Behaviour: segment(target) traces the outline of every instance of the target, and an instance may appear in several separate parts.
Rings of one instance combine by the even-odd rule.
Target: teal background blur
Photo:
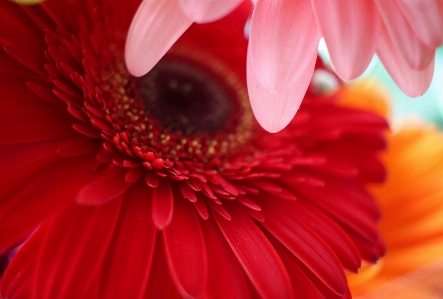
[[[394,121],[399,120],[413,116],[418,116],[430,120],[438,125],[443,129],[443,47],[439,47],[436,54],[434,75],[433,80],[429,89],[423,96],[416,98],[410,98],[402,93],[392,80],[378,59],[374,59],[373,69],[369,70],[367,75],[378,80],[386,87],[390,94],[393,104],[393,117]]]
[[[359,78],[369,77],[375,79],[381,83],[389,93],[392,103],[392,120],[395,124],[411,117],[425,119],[429,120],[436,124],[443,129],[443,46],[436,50],[435,66],[433,80],[428,90],[423,96],[416,98],[409,97],[402,93],[390,77],[377,57],[375,55],[367,71]],[[319,46],[319,54],[325,62],[329,62],[329,57],[326,45],[322,39]]]

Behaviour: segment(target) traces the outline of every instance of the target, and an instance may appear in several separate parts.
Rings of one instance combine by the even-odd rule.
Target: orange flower
[[[352,295],[367,299],[418,298],[422,299],[441,298],[443,294],[441,283],[443,279],[443,133],[433,126],[417,122],[404,127],[396,133],[387,135],[388,149],[382,157],[388,174],[385,184],[372,186],[371,193],[377,200],[382,211],[382,218],[380,229],[387,246],[387,255],[374,265],[364,264],[358,274],[348,273],[348,281]],[[342,105],[369,110],[384,116],[388,116],[390,111],[387,93],[374,81],[364,80],[348,85],[340,91],[338,97]]]
[[[443,291],[440,285],[443,277],[443,134],[432,126],[415,123],[403,128],[398,132],[388,136],[389,149],[384,154],[383,159],[389,175],[385,184],[373,186],[371,192],[378,201],[381,207],[383,215],[380,228],[388,249],[386,256],[375,265],[366,265],[360,270],[358,275],[352,274],[347,275],[353,296],[362,295],[361,298],[441,298]],[[374,93],[380,96],[369,98],[361,95],[365,94],[362,90],[375,87],[373,83],[365,82],[351,85],[343,91],[342,104],[364,107],[377,113],[386,115],[388,110],[382,91]]]

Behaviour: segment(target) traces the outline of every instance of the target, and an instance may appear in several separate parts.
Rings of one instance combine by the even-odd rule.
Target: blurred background
[[[409,97],[402,93],[390,77],[377,57],[374,57],[367,71],[358,79],[371,78],[376,80],[382,84],[388,92],[392,101],[392,118],[394,126],[402,122],[406,119],[418,119],[416,118],[426,119],[436,124],[443,130],[443,46],[436,50],[435,67],[433,80],[428,90],[423,96],[416,98]],[[329,61],[329,57],[326,46],[322,39],[319,48],[319,53],[326,63]]]

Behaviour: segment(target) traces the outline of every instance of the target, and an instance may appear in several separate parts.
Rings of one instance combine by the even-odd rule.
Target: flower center
[[[212,168],[211,163],[218,166],[228,153],[243,149],[251,136],[255,125],[247,96],[246,88],[243,82],[221,62],[203,53],[183,48],[173,48],[148,74],[140,78],[130,76],[122,62],[113,63],[96,77],[99,83],[98,89],[103,100],[102,106],[113,129],[112,135],[106,138],[114,143],[120,151],[133,157],[138,157],[148,161],[159,159],[172,162],[185,161],[203,162],[206,168]]]
[[[209,73],[201,68],[182,60],[163,60],[158,63],[149,73],[140,79],[140,93],[148,113],[152,114],[164,129],[180,133],[187,136],[197,134],[206,133],[213,135],[219,131],[225,126],[231,115],[231,103],[229,99],[229,95],[223,86]]]

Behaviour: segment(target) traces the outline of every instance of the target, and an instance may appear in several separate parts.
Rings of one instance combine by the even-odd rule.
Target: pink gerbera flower
[[[437,0],[258,0],[252,16],[248,64],[248,91],[255,116],[262,127],[271,132],[276,132],[284,128],[292,119],[299,107],[310,81],[314,68],[319,40],[323,35],[329,50],[333,66],[338,75],[345,80],[351,80],[362,74],[376,53],[399,88],[408,95],[414,97],[422,95],[428,88],[433,75],[435,49],[443,43],[443,1]],[[149,71],[166,51],[193,21],[203,22],[213,20],[215,16],[214,9],[221,15],[228,12],[237,1],[152,1],[145,0],[135,16],[128,37],[126,48],[126,62],[131,73],[137,76],[142,75]],[[156,40],[156,46],[153,50],[149,45]]]
[[[1,298],[18,299],[199,298],[350,298],[343,269],[357,272],[362,259],[373,263],[384,253],[384,247],[377,230],[379,210],[364,188],[368,182],[384,180],[384,169],[375,157],[384,146],[385,120],[370,112],[338,106],[335,95],[320,95],[309,89],[299,113],[284,133],[272,134],[263,131],[254,120],[248,104],[245,69],[247,42],[243,36],[243,28],[252,7],[246,3],[228,18],[210,25],[192,26],[148,74],[139,78],[129,75],[124,63],[124,43],[130,22],[140,2],[127,0],[123,7],[120,2],[103,0],[49,0],[38,6],[20,6],[8,1],[0,1],[0,87],[2,91],[0,115],[1,198],[0,205],[0,255],[23,243],[2,277],[0,292]]]

